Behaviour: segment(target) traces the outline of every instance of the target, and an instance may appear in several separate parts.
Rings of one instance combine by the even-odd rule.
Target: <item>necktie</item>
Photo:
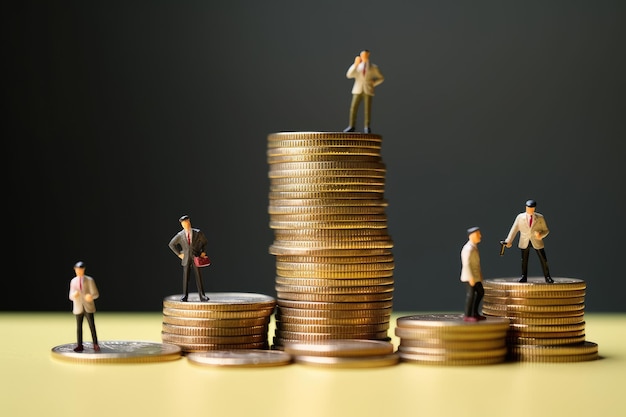
[[[529,221],[529,226],[532,227],[532,224],[533,218],[534,217],[530,216]]]
[[[79,278],[79,288],[81,292],[82,290],[82,278],[83,277]]]
[[[190,233],[187,233],[187,236],[188,244],[190,244]]]
[[[367,65],[364,61],[363,66],[362,72],[364,76],[366,73],[366,69]]]

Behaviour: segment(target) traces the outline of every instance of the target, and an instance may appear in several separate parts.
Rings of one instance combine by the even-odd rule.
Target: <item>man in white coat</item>
[[[480,243],[482,237],[479,227],[472,227],[467,230],[468,240],[463,247],[461,251],[461,260],[462,266],[460,280],[466,284],[466,298],[464,316],[464,321],[475,322],[479,320],[484,320],[485,316],[481,315],[479,307],[484,295],[484,291],[482,283],[483,279],[480,263],[480,257],[477,245]]]
[[[76,317],[77,331],[77,345],[74,349],[75,353],[84,351],[82,330],[83,324],[83,318],[86,316],[90,329],[92,337],[94,351],[98,352],[100,349],[98,342],[94,318],[94,314],[96,310],[94,300],[100,296],[94,280],[92,277],[85,275],[85,262],[79,261],[74,265],[74,269],[76,276],[70,281],[69,298],[73,303],[73,313]]]
[[[555,282],[551,277],[545,252],[543,239],[550,233],[546,222],[544,216],[535,211],[536,205],[536,201],[531,199],[526,201],[526,207],[525,212],[519,214],[516,218],[505,241],[506,247],[510,249],[513,240],[519,231],[520,234],[518,246],[521,250],[522,272],[521,278],[519,282],[527,282],[528,260],[530,248],[534,248],[540,260],[545,280],[548,284]]]
[[[350,110],[349,125],[343,132],[354,132],[356,122],[357,114],[361,101],[365,101],[364,110],[364,133],[371,133],[371,129],[370,125],[372,100],[375,87],[383,82],[384,78],[377,65],[370,62],[370,52],[367,50],[362,50],[359,55],[355,57],[354,63],[350,66],[346,74],[347,78],[354,79],[352,91],[352,100]]]

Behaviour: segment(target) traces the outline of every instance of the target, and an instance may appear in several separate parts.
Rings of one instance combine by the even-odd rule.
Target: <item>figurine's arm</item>
[[[89,294],[91,299],[90,301],[92,301],[98,298],[99,298],[99,292],[95,282],[95,280],[91,279],[90,282],[89,290]]]
[[[198,233],[198,237],[201,245],[201,257],[206,257],[206,246],[208,243],[208,241],[205,235],[201,231]]]
[[[176,234],[171,240],[168,245],[169,247],[175,255],[181,259],[184,257],[180,244],[178,242],[179,238],[179,234]]]
[[[516,217],[514,222],[510,230],[506,239],[505,240],[507,249],[508,248],[512,247],[512,242],[519,231],[518,220],[519,216],[517,217]]]
[[[372,80],[373,86],[375,87],[379,85],[384,81],[384,77],[380,71],[377,66],[372,66],[373,73]]]
[[[73,301],[74,300],[78,298],[80,294],[80,292],[75,283],[75,279],[70,282],[69,295],[69,299]]]
[[[361,58],[358,54],[355,58],[354,62],[349,68],[346,74],[347,79],[348,78],[355,78],[358,72],[357,71],[357,67],[360,63],[361,62]]]

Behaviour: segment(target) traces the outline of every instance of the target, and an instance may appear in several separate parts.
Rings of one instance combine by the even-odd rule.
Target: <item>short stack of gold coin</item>
[[[274,230],[275,239],[269,252],[276,256],[276,274],[277,308],[274,346],[280,348],[285,341],[306,342],[334,339],[372,339],[387,340],[392,305],[394,260],[391,251],[393,243],[387,232],[386,201],[384,197],[386,169],[381,157],[381,135],[353,133],[285,132],[268,135],[268,155],[270,188],[269,201],[270,228]]]
[[[485,292],[482,310],[486,316],[505,318],[511,322],[507,340],[510,359],[516,361],[541,362],[575,362],[598,359],[598,345],[585,340],[584,300],[586,288],[585,280],[569,278],[553,278],[554,283],[546,283],[544,277],[531,277],[521,284],[518,278],[510,278],[488,279],[483,281]]]
[[[401,361],[420,364],[439,365],[485,365],[505,362],[507,353],[506,336],[509,325],[508,320],[500,318],[488,318],[474,322],[464,321],[463,314],[451,313],[433,313],[399,317],[396,323],[395,334],[401,339],[397,350]]]
[[[314,342],[300,342],[286,341],[283,347],[284,351],[292,356],[295,363],[322,367],[343,368],[357,368],[376,367],[394,365],[399,362],[399,356],[395,353],[393,344],[389,341],[349,339],[331,339]]]
[[[187,301],[180,301],[182,294],[169,296],[163,300],[163,319],[161,335],[163,342],[174,344],[179,346],[184,353],[231,349],[268,349],[268,327],[277,302],[273,297],[261,294],[249,293],[206,293],[210,301],[200,301],[198,293],[190,293]]]

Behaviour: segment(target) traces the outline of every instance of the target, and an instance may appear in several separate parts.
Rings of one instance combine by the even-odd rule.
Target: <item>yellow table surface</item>
[[[133,364],[89,364],[68,362],[54,358],[50,351],[55,346],[75,342],[75,321],[72,313],[4,313],[0,314],[0,416],[67,416],[273,416],[428,416],[577,416],[626,417],[626,314],[586,314],[586,340],[599,344],[600,360],[575,363],[538,363],[520,362],[481,366],[441,366],[406,363],[386,367],[358,369],[329,369],[297,364],[259,368],[218,368],[193,365],[184,356],[174,361]],[[99,340],[135,340],[160,342],[162,314],[156,313],[118,313],[96,312],[96,322]],[[393,331],[397,318],[414,312],[393,314],[389,333],[396,348],[399,342]],[[85,341],[92,341],[85,321]],[[269,333],[273,336],[273,321]]]

